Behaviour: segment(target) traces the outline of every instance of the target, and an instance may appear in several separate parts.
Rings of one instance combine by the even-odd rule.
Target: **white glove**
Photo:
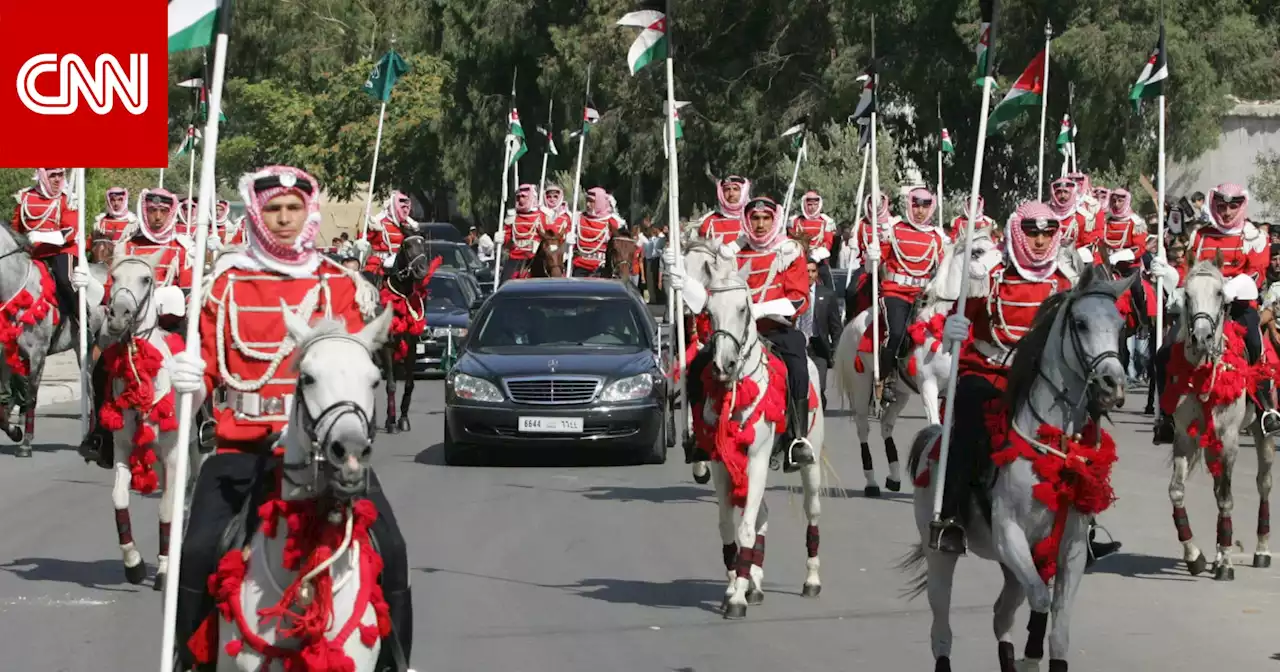
[[[205,361],[200,357],[183,349],[166,362],[173,389],[179,393],[188,394],[198,393],[204,391],[204,379]]]
[[[662,257],[663,266],[667,269],[671,269],[676,267],[676,257],[674,251],[670,247],[664,250]]]
[[[208,250],[216,252],[221,250],[223,246],[221,240],[213,236],[208,236],[206,246]]]
[[[565,243],[569,245],[575,245],[577,240],[575,233],[571,230],[565,235]]]
[[[1084,264],[1092,264],[1094,261],[1094,254],[1087,248],[1082,247],[1077,250],[1079,257]]]
[[[667,273],[667,286],[672,290],[678,292],[684,292],[684,281],[685,277],[682,271],[679,273]]]
[[[874,268],[878,267],[881,259],[881,251],[879,247],[871,244],[865,251],[864,268],[869,272]]]
[[[970,321],[965,316],[958,314],[954,314],[947,317],[944,323],[943,332],[944,343],[948,346],[952,344],[965,341],[968,337],[970,332]]]
[[[735,259],[737,255],[737,249],[733,246],[725,244],[720,244],[717,249],[717,252],[720,257],[727,260]]]
[[[83,266],[76,266],[71,273],[71,285],[78,291],[83,289],[89,285],[90,277],[87,269]]]
[[[1150,272],[1153,277],[1161,279],[1165,285],[1167,290],[1177,287],[1179,279],[1177,271],[1167,263],[1167,262],[1161,255],[1153,255],[1150,267]]]
[[[364,254],[371,250],[372,247],[368,240],[363,239],[355,241],[354,246],[361,254]]]
[[[1242,274],[1232,278],[1225,283],[1223,288],[1223,292],[1228,301],[1252,301],[1258,299],[1258,293],[1257,286],[1253,279],[1247,275]]]

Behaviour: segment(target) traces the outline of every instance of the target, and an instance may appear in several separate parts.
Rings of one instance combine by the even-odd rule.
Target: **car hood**
[[[608,378],[620,378],[653,370],[657,364],[652,352],[604,348],[588,352],[580,350],[567,351],[563,348],[510,347],[481,351],[468,350],[458,362],[455,368],[467,374],[491,378],[552,374],[550,362],[554,361],[554,375],[596,375]]]
[[[426,322],[429,327],[468,327],[470,319],[470,313],[468,310],[459,308],[448,308],[450,309],[428,310],[426,314]]]

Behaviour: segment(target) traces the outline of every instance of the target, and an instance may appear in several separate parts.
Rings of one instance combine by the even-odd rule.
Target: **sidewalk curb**
[[[37,408],[79,400],[82,396],[81,385],[77,382],[73,383],[63,382],[44,382],[37,391]]]

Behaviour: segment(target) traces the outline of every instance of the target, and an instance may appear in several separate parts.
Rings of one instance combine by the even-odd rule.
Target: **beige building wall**
[[[1218,184],[1229,182],[1248,187],[1250,177],[1257,173],[1257,157],[1268,152],[1280,152],[1280,101],[1260,102],[1236,101],[1235,105],[1224,117],[1217,147],[1188,162],[1170,165],[1167,188],[1170,195],[1177,198],[1195,191],[1207,192]],[[1267,203],[1256,201],[1249,206],[1253,216],[1280,216],[1280,203]]]
[[[365,198],[361,196],[351,200],[341,201],[333,199],[323,191],[321,195],[320,208],[322,217],[321,234],[322,246],[327,244],[334,238],[346,232],[351,240],[356,240],[359,235],[360,223],[365,211]],[[380,201],[375,200],[371,213],[372,216],[381,209],[382,205]]]

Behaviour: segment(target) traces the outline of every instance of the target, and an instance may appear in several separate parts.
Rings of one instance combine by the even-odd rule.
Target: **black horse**
[[[386,310],[398,310],[402,312],[393,323],[392,331],[382,351],[383,374],[386,380],[387,402],[386,432],[409,431],[411,427],[408,415],[415,383],[414,373],[418,342],[424,336],[412,333],[403,327],[397,333],[396,329],[402,320],[410,324],[425,319],[426,289],[431,273],[441,262],[429,263],[425,239],[419,231],[411,231],[402,241],[391,268],[386,271],[381,283],[380,300]],[[398,379],[405,382],[404,394],[400,401],[398,420],[396,399]]]

